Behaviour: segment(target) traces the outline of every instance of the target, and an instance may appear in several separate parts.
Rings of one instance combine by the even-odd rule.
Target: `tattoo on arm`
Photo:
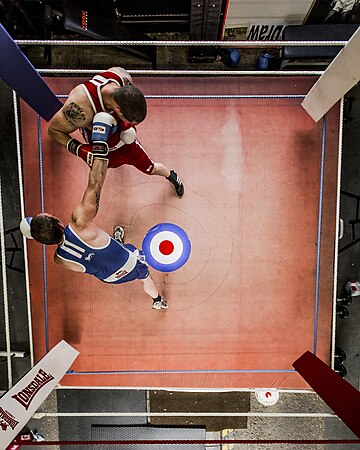
[[[96,207],[96,214],[97,214],[99,207],[100,197],[100,193],[98,192],[95,193]]]
[[[71,102],[63,111],[64,116],[67,121],[72,125],[75,126],[79,124],[79,122],[84,122],[86,119],[84,111],[82,107],[73,102]]]

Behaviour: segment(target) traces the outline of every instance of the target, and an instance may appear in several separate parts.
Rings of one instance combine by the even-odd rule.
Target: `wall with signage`
[[[232,39],[237,40],[241,39],[256,40],[276,40],[281,39],[282,30],[284,26],[292,24],[302,24],[308,15],[315,0],[289,0],[280,2],[273,0],[268,0],[265,2],[262,0],[230,0],[226,17],[224,39]]]

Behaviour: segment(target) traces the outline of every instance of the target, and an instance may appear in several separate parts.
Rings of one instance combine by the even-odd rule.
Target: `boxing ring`
[[[336,263],[337,207],[339,168],[338,151],[341,138],[341,109],[338,103],[320,122],[315,123],[301,107],[301,101],[315,82],[317,77],[157,77],[134,76],[134,83],[145,93],[148,103],[148,117],[138,127],[138,137],[152,159],[176,170],[184,181],[186,195],[179,200],[170,184],[159,177],[147,176],[128,166],[108,170],[96,223],[110,234],[117,224],[125,226],[125,240],[139,247],[147,230],[157,223],[174,222],[186,230],[192,243],[192,254],[187,264],[176,272],[166,274],[152,270],[153,278],[170,305],[167,311],[154,311],[139,282],[109,287],[92,277],[62,269],[52,262],[55,246],[44,247],[33,241],[27,242],[35,360],[39,359],[62,338],[81,352],[62,382],[62,386],[107,386],[218,389],[225,388],[239,389],[267,387],[302,389],[308,386],[292,367],[292,362],[309,349],[325,362],[330,361]],[[32,109],[22,102],[20,106],[25,209],[27,216],[46,210],[67,223],[74,206],[80,202],[86,185],[89,169],[83,162],[49,139],[46,124]],[[60,99],[85,78],[46,78],[48,85]]]

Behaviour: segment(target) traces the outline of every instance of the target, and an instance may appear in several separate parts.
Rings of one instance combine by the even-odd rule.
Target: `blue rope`
[[[247,369],[241,370],[237,370],[140,370],[118,371],[94,371],[78,372],[70,370],[65,373],[72,375],[123,375],[146,374],[183,374],[187,373],[191,374],[202,373],[292,373],[296,371],[294,369],[284,370],[275,370],[277,369],[270,370],[262,369],[256,370]]]
[[[322,139],[321,160],[320,183],[319,202],[318,223],[317,246],[316,276],[315,297],[314,325],[314,350],[313,352],[316,356],[317,346],[318,319],[319,299],[319,290],[320,268],[321,237],[322,227],[323,196],[324,174],[325,150],[326,126],[326,114],[323,120]]]
[[[45,324],[45,331],[46,349],[46,353],[50,352],[49,351],[49,336],[48,313],[47,285],[46,264],[46,247],[43,243],[42,247],[43,259],[43,267],[44,289],[44,302]],[[39,114],[37,119],[38,125],[38,139],[39,161],[40,188],[41,208],[42,214],[45,210],[44,205],[44,196],[43,173],[43,164],[42,149],[41,128],[40,117]]]

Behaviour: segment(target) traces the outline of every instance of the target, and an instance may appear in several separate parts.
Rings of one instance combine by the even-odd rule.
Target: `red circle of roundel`
[[[160,253],[165,254],[163,255],[168,255],[172,253],[174,249],[174,243],[168,240],[163,240],[159,245],[159,249]]]

